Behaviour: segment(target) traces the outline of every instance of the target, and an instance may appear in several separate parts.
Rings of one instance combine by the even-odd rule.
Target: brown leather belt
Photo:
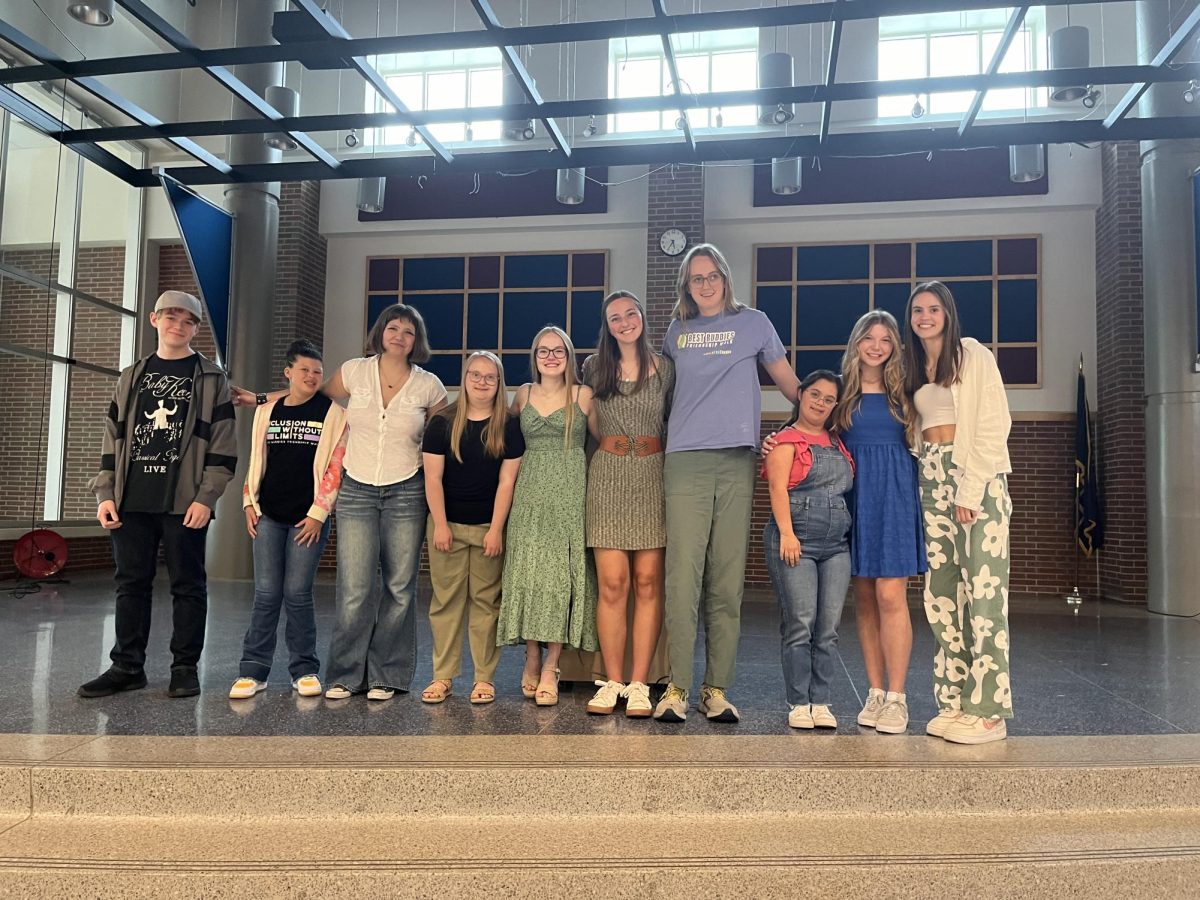
[[[661,439],[657,437],[644,435],[640,436],[616,435],[609,435],[601,438],[599,446],[601,450],[619,456],[633,455],[637,457],[643,457],[655,454],[661,453],[663,449]]]

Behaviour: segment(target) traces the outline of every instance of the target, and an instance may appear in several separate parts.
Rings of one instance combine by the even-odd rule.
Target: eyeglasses
[[[498,384],[498,375],[494,374],[486,374],[468,370],[467,375],[468,380],[476,383],[480,383],[491,386]]]
[[[836,397],[821,394],[820,392],[813,390],[808,390],[805,395],[813,402],[823,407],[832,407],[836,405]]]
[[[692,276],[688,280],[691,286],[696,289],[702,289],[706,282],[713,287],[717,287],[723,282],[724,278],[723,274],[718,271],[714,271],[707,276],[701,275]]]
[[[564,347],[549,348],[543,347],[536,348],[535,354],[538,359],[544,359],[552,357],[556,359],[564,359],[568,353]]]

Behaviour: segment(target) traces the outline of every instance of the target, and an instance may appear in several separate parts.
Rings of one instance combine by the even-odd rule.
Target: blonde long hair
[[[575,388],[578,383],[577,372],[576,353],[573,344],[565,331],[555,325],[547,325],[537,333],[531,345],[530,356],[530,366],[533,383],[540,384],[542,377],[537,365],[537,351],[539,343],[543,336],[552,333],[556,335],[562,340],[566,353],[564,379],[567,395],[565,410],[564,454],[570,449],[575,406]]]
[[[455,459],[462,464],[461,441],[468,421],[469,403],[465,396],[468,370],[472,361],[478,358],[487,359],[495,365],[497,376],[497,391],[492,403],[491,415],[481,435],[486,455],[496,459],[502,458],[505,450],[505,432],[509,416],[506,385],[503,366],[498,356],[490,351],[476,351],[467,358],[462,370],[462,388],[454,403],[438,413],[450,421],[450,449]]]
[[[836,430],[843,433],[851,426],[853,414],[861,405],[863,393],[858,345],[875,325],[883,325],[892,339],[893,350],[883,367],[882,380],[889,411],[894,419],[904,427],[906,436],[911,443],[916,422],[916,415],[905,385],[905,373],[898,325],[893,315],[886,310],[876,309],[861,316],[852,329],[842,360],[843,395],[832,420]]]
[[[671,315],[682,322],[699,315],[699,308],[690,291],[689,276],[690,263],[694,258],[701,256],[709,258],[723,279],[723,310],[727,313],[735,313],[746,307],[734,297],[731,270],[723,254],[713,244],[703,243],[694,246],[686,253],[681,262],[676,281],[676,302]]]

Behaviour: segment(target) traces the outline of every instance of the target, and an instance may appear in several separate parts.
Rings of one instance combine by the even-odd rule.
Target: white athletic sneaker
[[[885,692],[876,688],[869,688],[868,695],[863,708],[857,716],[857,721],[859,725],[872,728],[876,726],[879,714],[885,705]]]
[[[640,718],[649,717],[653,710],[649,695],[649,687],[643,682],[632,682],[622,691],[622,695],[626,700],[626,716],[632,718]]]
[[[962,715],[961,710],[957,709],[941,709],[935,718],[929,721],[925,730],[928,735],[938,737],[944,737],[947,727]]]
[[[788,725],[793,728],[810,730],[814,728],[814,721],[810,710],[810,706],[806,704],[800,704],[792,706],[788,718]]]
[[[815,704],[811,706],[811,715],[815,726],[819,728],[829,728],[836,729],[837,725],[836,717],[832,713],[827,705],[822,705]]]
[[[613,680],[603,681],[596,680],[595,685],[599,688],[586,706],[586,712],[595,715],[608,715],[612,714],[625,687],[622,683]]]
[[[988,718],[972,715],[962,715],[946,727],[943,737],[946,741],[961,744],[981,744],[1006,739],[1006,721],[1001,718]]]
[[[908,712],[905,694],[890,692],[885,697],[885,705],[877,717],[876,730],[881,733],[892,734],[901,734],[907,732],[908,722]]]

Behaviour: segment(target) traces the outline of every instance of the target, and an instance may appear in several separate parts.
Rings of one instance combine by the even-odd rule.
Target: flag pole
[[[1079,561],[1080,553],[1079,540],[1080,510],[1079,495],[1081,487],[1082,474],[1076,464],[1075,471],[1074,524],[1072,539],[1074,551],[1074,576],[1072,590],[1064,596],[1068,607],[1072,609],[1074,615],[1078,616],[1083,599],[1078,587],[1079,579]],[[1084,364],[1082,352],[1080,355],[1078,372],[1082,376]]]

